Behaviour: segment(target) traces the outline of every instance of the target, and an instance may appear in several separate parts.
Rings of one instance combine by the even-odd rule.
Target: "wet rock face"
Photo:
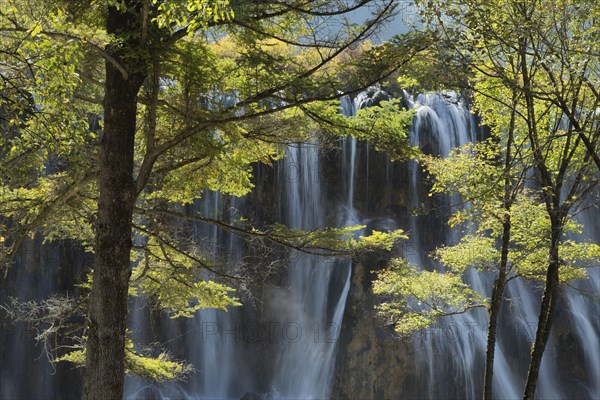
[[[375,299],[370,290],[375,275],[368,266],[381,265],[383,261],[373,258],[354,265],[350,291],[343,325],[340,333],[336,371],[331,395],[332,399],[384,399],[417,397],[410,392],[411,382],[415,381],[414,370],[411,366],[413,357],[411,344],[397,338],[390,327],[381,326],[381,321],[377,320],[374,309]]]
[[[573,399],[585,399],[590,398],[587,386],[585,382],[593,381],[597,382],[600,376],[594,377],[592,371],[586,364],[586,357],[594,353],[593,347],[588,345],[578,334],[576,330],[576,323],[566,307],[565,300],[563,297],[563,302],[559,302],[559,308],[557,311],[553,326],[553,331],[549,339],[549,343],[552,350],[544,354],[545,360],[542,362],[551,362],[561,366],[562,372],[561,378],[563,386],[570,389],[565,395]]]

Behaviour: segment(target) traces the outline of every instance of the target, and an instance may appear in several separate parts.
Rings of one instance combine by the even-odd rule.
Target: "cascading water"
[[[334,371],[337,342],[350,283],[350,261],[320,257],[292,250],[284,286],[266,289],[261,300],[264,304],[263,315],[251,323],[263,327],[263,348],[242,343],[244,338],[239,338],[248,322],[239,320],[241,313],[210,310],[199,311],[195,319],[185,323],[185,357],[199,372],[186,384],[171,384],[161,388],[135,379],[128,380],[125,396],[133,399],[153,393],[157,397],[178,397],[214,399],[238,399],[246,394],[276,398],[305,399],[322,399],[328,396]],[[321,165],[318,146],[311,144],[288,145],[286,158],[278,164],[275,185],[280,191],[278,211],[279,221],[291,228],[307,230],[323,228],[327,224]],[[344,225],[357,224],[357,218],[353,206],[354,165],[356,145],[356,139],[346,138],[343,144],[343,174],[349,178],[345,179],[344,214],[337,219]],[[243,242],[228,234],[221,238],[218,228],[195,224],[194,238],[199,242],[219,243],[228,250],[226,254],[228,258],[238,259],[242,257]],[[196,212],[212,218],[224,212],[221,197],[216,193],[209,193],[199,200]],[[369,99],[363,96],[352,102],[345,98],[345,113],[351,115]],[[244,357],[266,359],[258,367],[261,371],[244,364]],[[133,316],[140,327],[149,325],[147,316]],[[177,336],[176,330],[169,328],[165,338]],[[259,355],[264,349],[269,353],[265,356]]]
[[[484,363],[488,317],[485,311],[479,310],[445,319],[435,328],[421,333],[416,340],[415,365],[420,374],[422,390],[430,399],[457,398],[478,398],[482,392],[483,377],[481,373]],[[561,351],[555,339],[551,339],[544,355],[538,386],[538,397],[544,399],[565,398],[574,393],[583,398],[598,398],[600,373],[599,350],[600,329],[598,299],[600,289],[598,282],[599,272],[591,268],[589,280],[576,284],[576,288],[586,290],[587,296],[570,294],[562,307],[568,309],[570,329],[578,344],[585,351],[583,373],[579,372],[579,382],[568,382],[556,359]],[[507,286],[505,297],[510,299],[510,304],[503,307],[499,323],[494,370],[494,393],[497,398],[515,399],[521,397],[529,359],[529,352],[539,313],[540,291],[533,288],[532,284],[517,279]],[[446,156],[452,148],[478,139],[477,125],[462,100],[453,93],[419,95],[415,99],[405,94],[408,105],[415,110],[415,118],[411,133],[411,143],[432,154]],[[417,251],[405,254],[410,263],[426,268],[440,268],[426,257],[426,252],[441,244],[453,244],[459,240],[459,232],[434,226],[444,221],[431,222],[428,216],[410,216],[409,221],[410,239]],[[410,202],[412,207],[418,209],[422,200],[422,173],[416,165],[409,165]],[[470,272],[466,278],[474,289],[489,296],[493,280],[491,274]],[[588,230],[586,237],[597,243],[598,213],[597,204],[580,217]],[[460,202],[459,197],[449,196],[444,200],[447,209]],[[431,236],[432,228],[441,233],[441,237]],[[583,386],[574,390],[573,384]]]
[[[239,399],[244,393],[245,388],[252,387],[251,383],[253,369],[246,365],[241,340],[242,331],[238,320],[239,314],[235,308],[225,312],[213,309],[207,309],[197,312],[194,318],[187,320],[171,321],[163,319],[159,321],[161,330],[157,335],[177,356],[192,364],[195,371],[192,378],[187,382],[158,385],[135,378],[126,379],[125,398],[132,399],[146,398],[209,399]],[[217,260],[222,259],[233,269],[243,258],[243,242],[239,237],[220,230],[215,225],[192,223],[190,232],[193,239],[202,245],[202,251]],[[226,205],[220,193],[206,191],[201,198],[186,211],[192,214],[198,213],[207,218],[215,219],[225,217],[230,220],[237,218],[236,212],[242,205],[242,199],[231,197]],[[139,335],[147,330],[152,324],[151,317],[145,308],[133,306],[131,313],[135,332]],[[148,341],[148,334],[140,337]]]
[[[431,329],[422,333],[416,343],[416,366],[426,384],[428,398],[477,398],[479,393],[478,378],[472,374],[480,361],[485,348],[485,338],[481,335],[464,335],[463,330],[481,326],[482,314],[470,313],[454,317],[441,323],[437,329]],[[436,155],[447,156],[453,148],[477,139],[477,125],[463,101],[454,93],[435,94],[431,93],[419,95],[414,99],[405,92],[405,98],[410,108],[416,110],[410,137],[411,145],[420,147],[423,151]],[[438,268],[426,255],[432,248],[432,240],[447,244],[455,243],[459,238],[456,231],[437,227],[441,237],[433,237],[427,232],[435,229],[430,216],[410,215],[409,220],[409,234],[412,244],[411,248],[417,250],[404,254],[410,263],[421,268]],[[418,211],[423,200],[421,169],[411,160],[409,167],[409,177],[410,207]],[[482,280],[481,274],[474,274],[469,278],[477,291],[487,286]],[[445,200],[445,209],[459,203],[457,196],[449,196]],[[452,379],[439,379],[443,376],[447,376],[448,371],[452,371]]]
[[[287,398],[309,398],[318,399],[327,397],[333,371],[337,337],[341,326],[344,306],[349,286],[350,270],[346,263],[322,258],[296,252],[293,256],[294,261],[288,268],[288,281],[289,289],[276,292],[276,297],[272,303],[271,315],[275,318],[283,316],[289,320],[285,326],[289,328],[285,333],[294,336],[286,336],[276,357],[275,372],[272,387],[273,393],[276,397]],[[308,230],[323,227],[325,222],[325,209],[321,192],[322,185],[318,149],[310,145],[289,146],[287,158],[281,167],[284,180],[283,222],[292,228]]]
[[[350,262],[291,252],[286,272],[257,290],[260,299],[228,312],[201,309],[193,319],[177,321],[152,316],[141,300],[132,304],[130,326],[143,342],[164,341],[175,357],[185,359],[197,369],[187,382],[158,385],[133,378],[126,379],[126,398],[167,398],[178,399],[303,398],[319,399],[337,395],[331,392],[337,352],[351,353],[353,349],[339,345],[338,336],[347,318],[346,300],[350,290],[351,268]],[[445,225],[446,215],[410,213],[429,200],[420,167],[412,161],[401,167],[391,164],[352,137],[341,139],[337,191],[329,189],[333,178],[324,172],[328,166],[314,144],[290,145],[287,157],[278,163],[271,183],[256,183],[263,193],[276,193],[262,211],[292,228],[312,229],[336,222],[340,226],[363,223],[380,229],[402,227],[411,235],[404,253],[411,263],[430,269],[440,268],[428,258],[428,253],[441,244],[453,244],[461,237]],[[414,359],[403,366],[404,371],[414,371],[414,382],[393,382],[399,398],[408,392],[419,398],[480,398],[487,323],[486,311],[477,311],[445,320],[441,325],[417,335],[411,345]],[[567,298],[561,303],[560,322],[549,342],[540,373],[539,398],[564,398],[574,393],[580,398],[600,398],[600,314],[598,310],[600,271],[591,270],[591,279],[564,290]],[[506,296],[512,300],[502,308],[495,362],[494,391],[497,398],[520,398],[539,309],[540,291],[517,278],[508,285]],[[2,332],[0,398],[67,398],[80,390],[75,381],[76,371],[62,367],[54,377],[45,363],[33,360],[41,351],[23,340],[24,326]],[[410,141],[430,154],[447,155],[453,147],[479,139],[479,129],[463,100],[454,93],[405,96],[405,103],[416,111]],[[21,257],[14,267],[43,271],[50,274],[34,282],[21,272],[2,285],[2,303],[10,293],[24,299],[34,286],[38,300],[67,287],[75,272],[59,277],[57,271],[65,271],[65,262],[78,271],[78,252],[61,256],[59,264],[42,259],[56,255],[46,246],[34,256]],[[249,251],[241,239],[210,225],[191,223],[188,228],[193,239],[203,245],[203,251],[232,265],[242,261]],[[234,219],[233,210],[241,209],[240,215],[256,206],[243,201],[208,191],[189,211],[213,218]],[[374,87],[354,99],[342,98],[343,113],[351,116],[358,109],[389,98],[386,93]],[[589,208],[578,217],[586,225],[585,237],[599,243],[598,206]],[[467,277],[476,290],[489,295],[493,277],[483,273],[472,273]],[[457,197],[438,198],[446,211],[459,202]],[[34,371],[26,381],[15,375],[14,371]],[[378,397],[376,383],[368,397]]]
[[[81,388],[78,371],[74,370],[72,366],[60,364],[54,367],[45,361],[47,356],[43,347],[34,340],[35,333],[24,322],[13,325],[4,319],[4,313],[0,313],[0,399],[46,399],[55,398],[66,399],[77,398]],[[81,281],[81,273],[90,260],[81,250],[69,243],[59,245],[43,244],[41,236],[26,240],[9,271],[7,280],[0,278],[0,305],[5,305],[11,297],[23,301],[41,301],[53,295],[67,295],[72,299],[77,299],[77,289],[72,287],[73,282]],[[73,382],[67,386],[62,382]],[[64,381],[56,379],[59,375]]]

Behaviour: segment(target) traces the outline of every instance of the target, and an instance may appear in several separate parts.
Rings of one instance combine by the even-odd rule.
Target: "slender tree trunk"
[[[559,260],[558,253],[562,228],[562,219],[560,215],[560,182],[555,183],[550,172],[547,167],[546,160],[537,129],[538,116],[535,109],[535,101],[531,89],[532,85],[530,71],[534,67],[528,64],[527,41],[526,37],[520,37],[519,42],[519,53],[523,83],[523,94],[526,101],[527,113],[528,136],[537,169],[545,203],[551,224],[551,241],[549,251],[549,264],[547,270],[545,287],[541,305],[535,341],[532,350],[524,394],[524,400],[530,400],[534,399],[542,358],[551,329],[559,282]],[[525,17],[525,22],[530,22],[530,15],[533,10],[527,8],[525,3],[518,3],[517,12]],[[531,3],[530,7],[535,7],[535,3]]]
[[[557,300],[559,280],[559,246],[562,229],[562,223],[560,218],[556,215],[551,215],[551,225],[552,231],[551,236],[550,261],[547,272],[544,294],[543,296],[535,341],[533,346],[524,395],[524,400],[530,400],[534,399],[542,358],[550,333],[552,325],[554,312]]]
[[[489,316],[488,332],[486,352],[485,377],[484,378],[484,400],[492,400],[493,375],[495,352],[495,347],[497,332],[497,322],[503,297],[504,289],[506,285],[507,275],[508,253],[509,247],[511,223],[508,215],[503,225],[502,247],[501,252],[501,259],[499,273],[494,285],[491,301]]]
[[[106,61],[105,95],[104,100],[104,129],[100,151],[98,217],[96,231],[96,255],[89,309],[83,397],[88,400],[116,400],[122,398],[124,381],[124,357],[129,279],[131,274],[130,263],[132,216],[136,193],[133,175],[134,155],[134,140],[136,125],[137,94],[143,80],[139,72],[129,75],[118,68],[111,61]],[[107,29],[109,34],[121,34],[135,30],[135,15],[131,12],[123,13],[110,6],[107,17]],[[117,61],[128,49],[121,44],[107,50]],[[131,71],[131,64],[127,69]]]
[[[512,155],[512,147],[514,140],[514,132],[517,102],[517,94],[513,90],[513,105],[508,133],[505,156],[504,167],[504,182],[503,207],[505,214],[503,226],[501,252],[501,256],[498,276],[494,283],[489,314],[488,334],[486,350],[486,357],[484,381],[484,400],[491,400],[493,391],[493,379],[496,337],[497,337],[497,323],[508,275],[508,258],[511,234],[511,222],[510,213],[514,198],[514,189],[511,181]]]

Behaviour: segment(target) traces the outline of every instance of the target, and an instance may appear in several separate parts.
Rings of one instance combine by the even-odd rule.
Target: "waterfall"
[[[81,387],[78,371],[62,363],[54,367],[47,362],[43,346],[35,341],[33,331],[24,323],[12,324],[5,319],[4,313],[0,309],[0,399],[48,399],[52,398],[69,399],[78,398]],[[64,243],[60,245],[44,244],[42,239],[38,234],[35,238],[26,240],[10,268],[7,279],[0,278],[0,305],[5,305],[11,297],[22,301],[41,301],[53,295],[67,295],[71,298],[77,298],[78,290],[72,287],[72,283],[81,281],[83,268],[88,265],[91,258],[71,243]],[[73,382],[67,386],[63,382]],[[64,381],[55,378],[60,376]]]
[[[478,377],[473,373],[481,361],[485,351],[485,336],[480,334],[484,313],[471,312],[445,320],[433,329],[428,329],[418,335],[415,341],[415,365],[427,390],[427,397],[432,399],[453,398],[477,398],[479,394]],[[410,108],[415,109],[415,116],[409,139],[412,146],[418,146],[425,152],[436,155],[447,156],[453,148],[477,139],[476,122],[461,98],[454,93],[436,93],[421,94],[414,98],[405,93],[405,99]],[[427,231],[437,230],[439,237],[433,237],[434,241],[439,240],[442,245],[456,243],[459,238],[458,233],[445,227],[445,221],[432,221],[431,216],[411,215],[409,219],[409,236],[412,243],[411,248],[416,250],[405,255],[409,263],[420,268],[440,269],[426,254],[436,245],[432,243],[432,235]],[[414,161],[410,161],[408,171],[409,177],[410,207],[420,212],[421,204],[424,200],[422,186],[423,179],[421,169]],[[488,285],[480,274],[473,274],[469,277],[476,290],[481,290]],[[459,202],[458,196],[447,196],[444,206],[448,209]]]
[[[598,297],[600,293],[599,271],[592,267],[589,280],[575,283],[562,307],[561,315],[567,314],[568,323],[559,328],[555,327],[545,352],[541,368],[537,396],[544,399],[556,399],[569,397],[596,398],[600,397],[600,323]],[[468,313],[445,319],[435,327],[420,333],[415,340],[415,366],[422,381],[419,385],[429,399],[478,398],[482,392],[484,363],[488,317],[484,310],[475,310]],[[494,370],[494,393],[497,398],[515,399],[522,395],[529,359],[529,353],[534,336],[539,311],[541,292],[538,285],[518,279],[507,285],[505,296],[511,301],[503,306],[499,321]],[[447,156],[452,148],[478,139],[477,125],[463,101],[454,93],[421,94],[414,98],[405,93],[406,103],[416,111],[410,138],[412,144],[431,154]],[[417,251],[405,255],[412,264],[429,269],[441,269],[425,253],[442,244],[451,245],[461,239],[458,230],[440,227],[445,221],[432,221],[430,216],[409,216],[410,239]],[[421,170],[412,163],[408,169],[411,207],[419,207],[423,198]],[[598,207],[597,203],[578,218],[586,227],[585,238],[599,243]],[[474,289],[489,297],[493,281],[493,274],[470,271],[466,279]],[[557,359],[562,351],[562,357],[579,357],[583,359],[573,361],[580,366],[575,378],[568,378]],[[566,339],[580,354],[569,354],[559,348],[560,338],[555,337],[558,329],[567,329]],[[447,209],[461,202],[457,196],[448,196],[444,199]],[[431,236],[432,228],[441,233],[441,237]]]
[[[353,265],[348,261],[280,249],[288,263],[278,273],[254,287],[256,300],[243,299],[244,306],[227,310],[199,310],[192,319],[173,320],[151,311],[143,299],[132,300],[129,327],[140,342],[164,342],[172,355],[191,363],[195,369],[188,381],[157,384],[132,377],[126,378],[126,399],[319,399],[331,397],[338,352],[349,353],[356,350],[340,345],[339,336],[347,319]],[[439,245],[457,243],[461,233],[446,226],[447,212],[461,200],[455,196],[437,198],[443,213],[421,213],[422,205],[430,201],[418,163],[391,164],[361,141],[348,137],[340,139],[340,150],[335,159],[323,157],[315,143],[289,145],[286,157],[271,170],[256,168],[255,181],[257,193],[244,200],[208,191],[185,211],[231,221],[240,216],[254,215],[257,223],[280,222],[297,229],[313,229],[332,224],[343,226],[361,224],[380,229],[402,227],[410,236],[404,252],[410,263],[430,270],[443,268],[431,260],[428,253]],[[434,327],[417,334],[405,347],[396,347],[413,357],[400,369],[411,378],[394,380],[398,398],[409,392],[422,399],[481,398],[488,317],[482,309],[449,318]],[[560,317],[544,356],[538,389],[538,398],[599,398],[600,394],[600,319],[598,300],[600,289],[600,271],[591,269],[591,278],[564,289],[565,298],[560,303]],[[530,283],[515,278],[507,287],[505,296],[511,300],[503,306],[499,322],[494,375],[494,391],[497,398],[515,399],[521,396],[528,365],[528,357],[539,312],[540,290]],[[59,366],[55,376],[48,364],[36,359],[42,354],[22,325],[15,327],[3,326],[0,375],[0,398],[74,398],[80,391],[80,378],[70,365]],[[409,141],[426,153],[447,156],[454,147],[480,139],[480,131],[464,100],[454,92],[404,95],[404,102],[416,111]],[[0,287],[3,304],[9,295],[25,299],[41,299],[55,292],[71,291],[81,268],[90,259],[66,245],[42,245],[40,238],[30,242],[16,261],[9,278]],[[256,255],[243,240],[212,225],[189,222],[184,228],[204,253],[225,261],[232,270]],[[358,109],[389,99],[389,95],[376,86],[354,97],[340,99],[344,115],[354,115]],[[577,216],[586,227],[583,237],[600,242],[600,228],[597,203]],[[490,296],[493,274],[469,272],[467,279],[475,289]],[[373,386],[370,397],[377,397],[378,388]],[[395,362],[394,354],[387,352],[384,356]]]
[[[295,252],[292,258],[294,262],[288,267],[288,289],[276,292],[272,310],[273,317],[278,315],[288,319],[285,326],[292,330],[291,336],[286,336],[276,356],[275,371],[271,386],[276,398],[291,398],[321,399],[327,397],[333,372],[336,344],[342,319],[346,296],[349,288],[350,270],[347,263]],[[304,144],[289,147],[287,156],[281,167],[284,180],[284,203],[283,222],[292,228],[308,230],[323,227],[325,223],[325,209],[321,191],[322,183],[318,150],[317,146]]]
[[[160,398],[181,397],[191,399],[238,399],[245,395],[295,399],[322,399],[328,397],[334,372],[337,343],[350,284],[350,261],[328,257],[320,257],[291,250],[283,285],[266,288],[260,300],[264,305],[261,315],[252,321],[241,319],[245,312],[252,312],[250,306],[244,306],[244,311],[231,310],[227,313],[214,310],[200,310],[192,320],[166,324],[165,339],[177,337],[179,325],[184,325],[185,339],[182,343],[185,357],[198,371],[187,383],[173,383],[160,386],[134,378],[127,379],[126,397],[132,399],[151,395]],[[277,211],[278,221],[293,229],[311,230],[325,227],[328,222],[321,165],[322,161],[317,144],[289,144],[284,159],[277,164],[274,186],[270,191],[279,191]],[[357,224],[359,220],[353,208],[354,174],[357,141],[352,138],[343,138],[342,143],[342,173],[344,177],[344,213],[337,219],[341,225]],[[231,235],[221,233],[216,227],[194,224],[193,237],[199,243],[212,243],[228,249],[226,255],[234,260],[242,258],[243,242]],[[209,192],[199,199],[194,211],[213,218],[226,213],[221,194]],[[371,99],[363,95],[355,100],[343,99],[344,113],[351,115]],[[250,324],[258,326],[263,334],[259,343],[244,343],[243,331]],[[139,329],[149,325],[148,315],[139,307],[133,307],[142,313],[132,317]],[[251,365],[247,359],[263,359],[259,364]],[[235,200],[229,209],[236,209]]]
[[[234,307],[227,312],[213,309],[198,310],[194,318],[175,321],[163,317],[159,322],[160,328],[157,334],[159,340],[167,343],[168,347],[181,358],[192,364],[195,371],[188,382],[174,382],[161,385],[131,377],[126,380],[125,398],[130,399],[148,398],[209,399],[238,399],[245,393],[241,392],[251,378],[250,369],[244,363],[244,349],[240,347],[242,331],[238,320],[239,314]],[[243,257],[243,243],[240,238],[220,230],[215,225],[192,223],[190,233],[194,241],[202,245],[202,251],[216,260],[223,259],[233,268]],[[207,218],[232,220],[237,217],[236,212],[242,206],[243,200],[235,197],[225,199],[219,192],[206,191],[187,211],[192,214],[197,213]],[[148,327],[153,325],[152,317],[145,308],[142,301],[136,300],[130,312],[133,323],[133,331],[143,344],[149,341]],[[215,278],[209,274],[205,274],[204,279]]]

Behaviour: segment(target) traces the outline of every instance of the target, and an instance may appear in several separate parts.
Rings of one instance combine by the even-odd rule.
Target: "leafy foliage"
[[[123,88],[109,87],[109,71],[115,70],[129,86],[136,87],[136,108],[133,186],[135,200],[132,235],[135,239],[131,259],[134,265],[128,294],[147,297],[174,317],[191,317],[199,309],[208,307],[222,309],[239,305],[232,282],[237,277],[225,276],[218,261],[198,250],[200,244],[183,238],[166,220],[181,219],[182,215],[164,214],[196,200],[209,190],[240,197],[252,191],[252,167],[258,163],[271,166],[284,156],[286,144],[315,140],[316,136],[350,135],[371,140],[374,146],[398,159],[415,155],[405,135],[412,116],[393,101],[361,112],[358,117],[346,118],[339,113],[339,97],[357,92],[390,75],[403,61],[394,56],[401,52],[407,59],[423,49],[421,44],[411,39],[375,47],[366,40],[378,26],[393,15],[395,5],[390,1],[373,0],[356,5],[370,5],[373,16],[360,24],[342,24],[337,32],[322,31],[321,26],[356,9],[351,3],[326,1],[257,3],[221,0],[84,1],[45,1],[3,0],[0,5],[0,192],[0,262],[7,267],[25,239],[39,231],[47,241],[72,240],[95,252],[98,221],[99,175],[108,122],[107,97]],[[354,238],[357,227],[321,229],[309,232],[295,231],[277,224],[264,228],[191,216],[242,236],[319,254],[348,256],[374,248],[389,249],[404,234],[375,232],[367,238]],[[161,356],[155,359],[135,352],[127,341],[126,362],[130,371],[152,379],[165,380],[181,374],[185,369]],[[83,347],[57,359],[80,363],[86,356]],[[88,290],[98,284],[89,276],[81,287]],[[150,211],[160,208],[162,220]],[[128,22],[113,26],[115,18]],[[129,264],[118,266],[129,273]]]
[[[483,306],[484,299],[461,280],[460,275],[455,274],[441,273],[434,271],[420,270],[410,265],[405,259],[393,259],[388,268],[378,273],[377,279],[373,285],[373,292],[378,295],[383,296],[383,302],[377,305],[378,314],[389,324],[394,326],[396,332],[401,335],[406,335],[427,327],[436,322],[439,318]]]
[[[133,342],[128,340],[126,346],[125,361],[127,374],[134,374],[145,379],[161,382],[169,380],[178,380],[185,379],[187,375],[191,372],[191,367],[184,363],[171,360],[170,356],[166,353],[160,353],[157,357],[146,356],[135,350]],[[68,352],[64,355],[59,357],[54,360],[56,362],[66,361],[79,366],[84,366],[86,358],[86,349],[81,349]]]
[[[593,27],[599,11],[597,2],[424,0],[415,2],[421,8],[424,23],[439,40],[440,47],[432,46],[424,53],[425,58],[412,61],[427,65],[427,54],[435,54],[450,75],[457,65],[463,65],[463,80],[437,80],[426,66],[416,72],[401,71],[398,84],[404,88],[415,89],[452,82],[471,90],[474,108],[490,131],[490,140],[456,149],[446,160],[423,156],[424,165],[434,180],[431,196],[440,193],[459,193],[465,203],[450,216],[450,225],[467,233],[457,244],[436,249],[433,256],[447,268],[444,279],[451,285],[445,288],[452,296],[440,300],[450,313],[467,311],[470,306],[460,291],[464,282],[460,279],[470,268],[493,272],[496,277],[490,310],[490,334],[487,354],[485,398],[493,398],[491,390],[496,323],[505,284],[514,278],[521,277],[543,281],[545,288],[525,397],[533,399],[541,357],[551,326],[559,285],[587,277],[586,268],[598,266],[598,244],[574,239],[581,230],[573,216],[597,193],[600,135],[597,112],[600,101],[597,85],[599,79],[597,43],[598,29]],[[408,299],[417,299],[420,294],[437,306],[435,294],[412,289],[404,277],[420,273],[409,266],[409,272],[385,271],[374,284],[374,291],[390,298],[378,311],[403,333],[429,326],[433,307],[413,307]],[[432,286],[438,285],[438,276],[428,276]],[[448,63],[443,55],[450,55],[455,59]],[[456,309],[455,298],[464,307]]]
[[[508,258],[509,270],[519,276],[544,280],[546,268],[549,261],[548,249],[550,245],[551,227],[550,220],[545,205],[532,189],[526,189],[518,184],[514,189],[515,193],[514,198],[508,211],[504,208],[502,203],[506,171],[498,163],[498,154],[503,154],[498,141],[487,141],[467,145],[453,150],[450,156],[444,159],[429,156],[423,158],[427,171],[435,178],[431,193],[459,193],[467,205],[456,210],[450,218],[449,224],[456,227],[467,225],[474,230],[476,234],[466,234],[457,245],[439,248],[435,252],[435,258],[456,272],[461,274],[470,268],[492,271],[499,265],[500,257],[499,245],[503,230],[503,223],[508,215],[511,222],[510,249]],[[568,235],[580,233],[581,227],[572,218],[565,220],[563,234],[563,251],[570,253],[574,251],[584,257],[576,260],[572,257],[568,260],[562,257],[564,266],[560,278],[565,282],[586,277],[585,269],[580,267],[593,265],[597,258],[594,254],[595,244],[588,242],[577,243],[566,239]],[[526,157],[526,149],[520,148],[525,156],[516,161],[510,172],[512,181],[518,183],[531,167],[525,163],[533,161]],[[574,247],[590,249],[589,253],[579,253]]]
[[[160,307],[171,312],[173,318],[180,317],[193,317],[194,312],[202,308],[215,308],[226,310],[228,306],[236,306],[240,305],[237,299],[229,295],[235,289],[213,281],[206,281],[202,279],[202,264],[198,264],[193,257],[174,246],[160,241],[160,238],[150,238],[143,250],[143,260],[138,260],[137,264],[132,273],[130,292],[136,295],[145,295],[153,298]]]

